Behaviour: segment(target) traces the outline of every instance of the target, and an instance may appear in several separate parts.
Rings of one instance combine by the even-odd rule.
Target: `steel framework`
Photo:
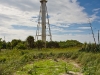
[[[51,42],[52,41],[51,29],[50,30],[49,15],[48,15],[47,6],[46,5],[47,0],[40,0],[41,3],[41,6],[40,6],[40,12],[39,11],[38,24],[37,24],[36,36],[35,39],[37,41],[37,40],[41,40],[46,43],[46,40],[47,40],[46,36],[49,36]],[[43,2],[45,2],[45,4],[43,5]],[[41,37],[40,39],[39,37]],[[45,5],[45,6],[44,6]],[[46,46],[45,47],[46,47]]]

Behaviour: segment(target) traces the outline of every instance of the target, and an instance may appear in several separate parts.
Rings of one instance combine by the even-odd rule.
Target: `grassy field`
[[[15,73],[15,75],[59,75],[66,74],[70,71],[75,72],[80,72],[80,69],[76,67],[71,63],[68,63],[64,61],[58,60],[60,61],[55,61],[52,59],[48,59],[50,60],[44,59],[46,60],[40,60],[36,61],[33,63],[25,65],[25,66]]]
[[[77,51],[81,49],[76,47],[75,47],[73,48],[68,48],[60,49],[62,48],[56,49],[45,49],[39,50],[35,49],[31,50],[5,50],[0,52],[0,75],[39,75],[43,73],[43,70],[45,74],[43,75],[58,75],[62,73],[67,73],[71,71],[74,72],[80,72],[81,69],[81,72],[85,75],[100,75],[100,53],[90,53]],[[72,62],[62,61],[64,60],[73,60],[79,64],[81,64],[81,68],[77,68],[75,65],[71,64],[68,64]],[[55,62],[55,60],[59,60],[57,59],[61,59],[61,61]],[[50,68],[51,66],[52,68],[52,69]],[[52,66],[53,64],[53,68]],[[56,70],[57,68],[57,72]]]

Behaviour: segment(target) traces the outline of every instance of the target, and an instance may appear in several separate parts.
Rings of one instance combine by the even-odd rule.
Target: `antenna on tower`
[[[52,41],[52,37],[51,32],[49,21],[49,17],[46,4],[47,2],[47,0],[40,0],[41,6],[40,5],[40,10],[39,14],[37,27],[35,40],[39,40],[39,36],[40,36],[42,41],[45,42],[45,49],[46,47],[46,38],[47,40],[46,36],[49,36],[50,37],[50,41]]]

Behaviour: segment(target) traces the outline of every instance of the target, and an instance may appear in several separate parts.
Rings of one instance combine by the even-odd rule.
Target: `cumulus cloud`
[[[1,4],[5,6],[6,6],[10,7],[8,6],[20,9],[22,11],[31,11],[35,10],[33,11],[38,11],[38,9],[40,5],[39,1],[38,3],[39,0],[0,0],[0,4]]]
[[[1,34],[0,32],[0,37],[6,36],[7,37],[6,40],[8,41],[15,38],[22,39],[26,39],[24,38],[28,36],[29,35],[35,35],[36,30],[35,29],[31,30],[27,29],[29,30],[24,29],[26,30],[18,30],[12,27],[15,25],[20,26],[32,27],[36,27],[37,26],[37,22],[39,13],[40,7],[41,4],[40,4],[39,0],[0,0],[0,30]],[[48,0],[47,5],[49,14],[50,24],[54,25],[55,26],[51,26],[51,29],[53,33],[66,32],[83,32],[80,30],[65,30],[64,28],[60,28],[63,27],[67,28],[71,26],[69,25],[76,24],[82,24],[87,23],[88,18],[87,17],[91,16],[92,21],[93,21],[98,17],[94,14],[92,15],[88,15],[84,10],[85,8],[79,5],[81,4],[76,0]],[[55,39],[56,40],[54,36],[53,39]],[[61,39],[60,37],[59,40]],[[85,29],[84,27],[83,29]],[[71,38],[70,36],[69,38]]]
[[[67,23],[71,24],[75,23],[79,24],[83,23],[87,23],[88,17],[89,17],[87,13],[85,12],[84,11],[85,8],[81,6],[80,6],[79,2],[76,1],[78,0],[67,0],[59,1],[61,0],[53,1],[55,0],[50,0],[50,2],[48,2],[48,8],[50,13],[52,17],[50,19],[52,24],[53,23]],[[96,16],[95,15],[91,15],[91,18],[96,19]]]

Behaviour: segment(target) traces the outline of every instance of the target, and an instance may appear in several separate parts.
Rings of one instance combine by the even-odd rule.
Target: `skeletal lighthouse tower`
[[[47,5],[46,7],[47,0],[40,0],[40,4],[41,3],[39,15],[37,29],[36,34],[36,38],[38,41],[39,37],[40,36],[41,36],[41,40],[46,43],[46,40],[47,39],[46,36],[49,36],[50,37],[50,41],[52,41],[51,33],[49,21],[49,16],[47,10]],[[45,43],[45,48],[46,46],[46,45]]]

